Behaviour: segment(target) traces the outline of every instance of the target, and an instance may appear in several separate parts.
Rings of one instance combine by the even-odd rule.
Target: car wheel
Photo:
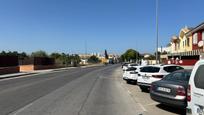
[[[141,91],[143,92],[147,92],[148,90],[148,88],[141,86],[140,87]]]
[[[128,84],[131,84],[131,81],[130,80],[126,80],[127,85]]]

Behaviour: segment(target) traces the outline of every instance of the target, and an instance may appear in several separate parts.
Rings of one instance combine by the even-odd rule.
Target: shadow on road
[[[185,109],[180,109],[169,106],[163,104],[159,104],[155,106],[166,111],[170,112],[181,115],[186,115]]]

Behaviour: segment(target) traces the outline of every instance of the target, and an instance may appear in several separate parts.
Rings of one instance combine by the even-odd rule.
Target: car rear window
[[[160,70],[160,68],[158,67],[143,67],[141,70],[141,72],[154,73],[161,71]]]
[[[130,66],[138,66],[138,64],[130,64]]]
[[[197,70],[194,78],[195,86],[198,88],[204,89],[204,75],[203,77],[204,73],[203,75],[204,71],[204,65],[200,65],[202,66],[199,66]]]
[[[190,76],[191,72],[177,72],[170,74],[164,77],[163,80],[172,81],[189,81]]]
[[[138,68],[130,67],[132,68],[129,68],[125,71],[134,71]]]
[[[168,67],[164,67],[164,70],[169,73],[179,70],[185,69],[179,66],[166,66]]]

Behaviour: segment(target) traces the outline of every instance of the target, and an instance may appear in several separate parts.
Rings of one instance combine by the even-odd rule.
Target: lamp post
[[[159,42],[158,38],[159,40],[158,36],[159,38],[158,25],[158,0],[156,0],[156,64],[158,64],[158,40]]]

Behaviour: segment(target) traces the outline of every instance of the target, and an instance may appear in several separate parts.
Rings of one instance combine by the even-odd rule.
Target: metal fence
[[[18,58],[17,56],[0,56],[0,67],[5,67],[18,66],[19,65]]]
[[[22,65],[54,65],[55,63],[55,59],[54,58],[42,57],[36,57],[32,58],[27,58],[19,60],[19,64]]]

